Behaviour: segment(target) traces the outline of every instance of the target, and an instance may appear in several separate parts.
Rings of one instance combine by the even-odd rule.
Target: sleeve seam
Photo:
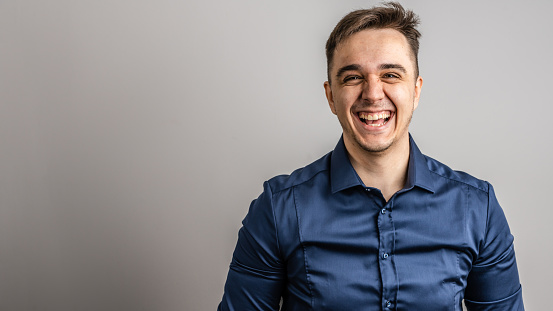
[[[486,218],[486,221],[484,229],[484,238],[481,247],[481,249],[479,249],[479,253],[486,247],[488,239],[488,231],[490,219],[490,186],[491,186],[487,181],[486,183],[488,187],[487,195]]]
[[[270,192],[270,203],[274,226],[276,243],[277,250],[280,255],[280,258],[282,258],[282,251],[281,251],[279,235],[276,217],[273,200],[274,195],[271,186],[269,182],[267,182],[267,187]]]
[[[304,265],[306,276],[306,281],[309,289],[311,307],[312,309],[314,306],[314,299],[313,290],[309,274],[309,266],[308,262],[306,246],[303,240],[303,237],[301,229],[301,224],[300,226],[301,221],[298,208],[299,209],[295,191],[296,187],[292,187],[292,192],[296,214],[298,226],[298,234],[299,242],[302,247],[304,256]]]
[[[522,286],[520,285],[517,291],[514,293],[505,298],[493,301],[488,302],[474,301],[466,299],[464,300],[467,302],[477,304],[486,304],[486,305],[490,304],[494,304],[503,302],[509,300],[518,295],[519,295],[522,289]]]

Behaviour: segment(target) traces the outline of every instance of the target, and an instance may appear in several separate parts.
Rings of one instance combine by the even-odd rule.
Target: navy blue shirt
[[[348,310],[462,310],[461,303],[464,298],[467,310],[524,310],[511,233],[503,212],[489,183],[452,169],[420,152],[411,137],[407,184],[387,202],[378,189],[365,186],[351,165],[342,138],[333,151],[311,164],[288,175],[277,176],[264,183],[264,191],[251,205],[240,231],[219,310],[277,310],[282,296],[282,310]]]

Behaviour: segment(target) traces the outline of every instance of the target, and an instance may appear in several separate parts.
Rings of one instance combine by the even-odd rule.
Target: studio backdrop
[[[314,0],[291,1],[65,0],[2,0],[0,8],[0,310],[81,311],[150,310],[215,310],[222,296],[223,287],[240,226],[251,201],[261,193],[263,181],[308,164],[334,148],[342,129],[328,108],[322,85],[326,79],[325,40],[339,19],[353,9],[372,7],[377,2]],[[424,81],[420,103],[413,117],[411,132],[423,152],[459,170],[465,171],[492,183],[513,231],[524,298],[527,310],[548,310],[552,285],[553,207],[549,197],[553,172],[552,122],[553,22],[550,1],[468,1],[402,1],[403,5],[419,14],[421,21],[420,71]]]

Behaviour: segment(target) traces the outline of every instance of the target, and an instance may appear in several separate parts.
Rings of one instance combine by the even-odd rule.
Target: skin
[[[343,129],[344,142],[353,166],[365,185],[380,189],[387,202],[395,192],[403,189],[406,179],[409,156],[409,142],[408,129],[413,112],[418,105],[423,79],[416,75],[415,61],[406,38],[395,29],[367,29],[354,34],[337,46],[331,65],[330,76],[331,81],[324,82],[325,93],[331,110],[337,117]],[[371,126],[364,123],[359,114],[390,113],[390,118],[386,123],[382,120],[376,121],[380,126]]]

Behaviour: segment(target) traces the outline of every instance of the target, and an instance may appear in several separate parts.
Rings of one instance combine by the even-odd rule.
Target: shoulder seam
[[[330,170],[327,168],[324,169],[320,169],[322,170],[318,171],[310,177],[309,178],[298,183],[294,183],[276,191],[272,193],[273,195],[273,196],[281,192],[286,190],[297,186],[307,182],[311,180],[317,176],[319,174],[323,172]]]
[[[450,178],[442,175],[434,171],[429,168],[429,171],[434,174],[446,179],[466,185],[477,190],[479,190],[487,194],[489,193],[488,191],[483,189],[476,186],[460,180]],[[484,181],[484,182],[488,183],[485,181]]]

